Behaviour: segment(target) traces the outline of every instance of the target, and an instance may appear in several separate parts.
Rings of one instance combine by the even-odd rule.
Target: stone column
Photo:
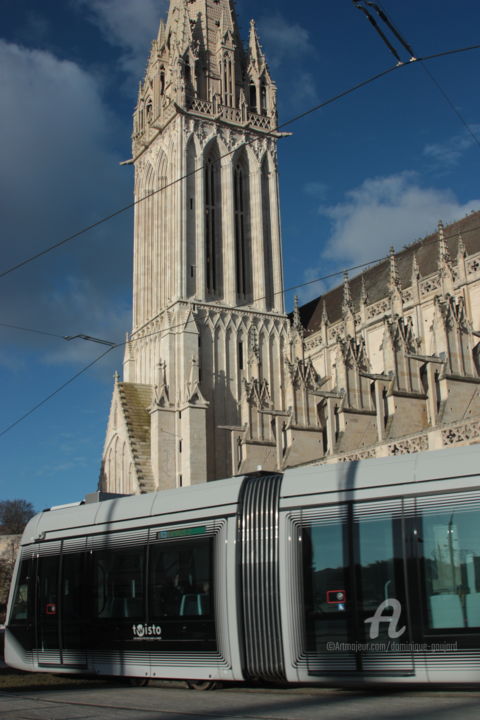
[[[207,482],[207,434],[206,430],[207,414],[207,404],[201,404],[197,405],[189,404],[181,411],[181,426],[182,430],[180,464],[179,472],[182,474],[182,485],[193,485]]]
[[[284,295],[282,248],[279,199],[278,178],[276,170],[272,170],[269,179],[270,193],[271,233],[273,276],[273,309],[280,313],[284,313]]]
[[[176,477],[177,473],[176,469],[177,447],[176,424],[176,412],[174,408],[154,406],[151,411],[151,459],[153,472],[156,488],[159,490],[171,489],[176,487]]]
[[[235,239],[234,210],[234,199],[232,157],[233,156],[229,155],[221,160],[222,205],[222,225],[223,247],[222,257],[223,263],[223,297],[226,304],[233,306],[237,305],[236,278]]]
[[[328,398],[326,403],[327,407],[326,417],[327,441],[326,455],[331,456],[335,454],[336,439],[335,436],[335,405],[337,401],[332,398]]]
[[[261,176],[261,169],[255,161],[255,167],[250,169],[250,210],[251,232],[252,277],[253,304],[261,311],[265,311],[267,300],[265,296],[266,291],[265,274],[265,256],[263,230],[262,195]]]
[[[201,300],[206,300],[206,290],[205,267],[206,262],[205,255],[205,173],[203,169],[204,159],[203,152],[196,160],[196,168],[197,172],[196,177],[196,220],[196,266],[195,270],[196,280],[196,292],[195,297]]]

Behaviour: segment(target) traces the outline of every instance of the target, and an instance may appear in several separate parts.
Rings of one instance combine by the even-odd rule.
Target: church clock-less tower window
[[[220,159],[216,144],[207,155],[204,166],[205,212],[205,258],[206,292],[208,298],[219,298],[221,291],[221,240],[222,234],[221,211],[221,196]]]
[[[229,53],[226,53],[223,62],[223,77],[224,95],[225,105],[228,107],[234,107],[234,100],[235,94],[233,64],[232,59]]]
[[[234,202],[235,226],[236,272],[236,279],[237,299],[239,304],[252,302],[252,277],[250,231],[250,208],[248,162],[243,152],[234,167]]]

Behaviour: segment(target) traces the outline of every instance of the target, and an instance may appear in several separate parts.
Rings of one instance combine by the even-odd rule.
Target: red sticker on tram
[[[57,607],[55,603],[50,603],[46,605],[45,612],[48,615],[56,615],[57,613]]]
[[[327,604],[342,604],[346,602],[346,592],[343,590],[331,590],[326,592]]]

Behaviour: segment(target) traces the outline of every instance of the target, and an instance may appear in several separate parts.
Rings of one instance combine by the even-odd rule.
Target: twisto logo
[[[153,640],[157,639],[161,639],[162,633],[162,628],[157,625],[138,624],[132,626],[132,630],[134,639],[149,639]]]

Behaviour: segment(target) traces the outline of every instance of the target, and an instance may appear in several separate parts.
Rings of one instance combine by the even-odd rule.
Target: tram
[[[6,663],[26,671],[112,675],[139,679],[159,678],[184,679],[195,685],[254,679],[272,682],[337,685],[380,683],[478,683],[480,675],[480,444],[466,447],[387,458],[290,469],[282,475],[262,473],[158,493],[93,501],[43,512],[29,522],[22,539],[8,604],[5,637]]]

